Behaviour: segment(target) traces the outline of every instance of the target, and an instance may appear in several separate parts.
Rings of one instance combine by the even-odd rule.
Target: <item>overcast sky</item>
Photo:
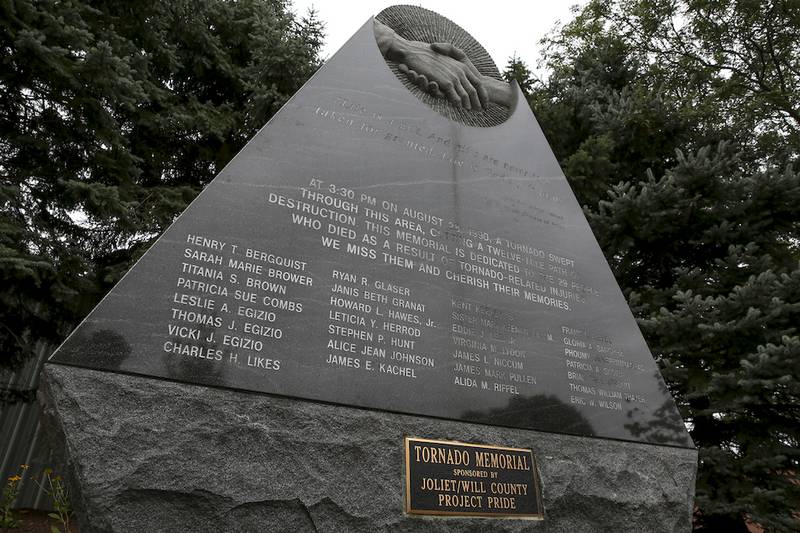
[[[535,69],[540,50],[539,40],[552,30],[557,22],[565,23],[572,19],[570,8],[576,4],[584,4],[586,0],[538,0],[528,1],[492,0],[481,2],[467,2],[463,0],[427,0],[423,3],[413,2],[370,0],[292,0],[295,12],[302,15],[313,5],[320,19],[326,26],[326,38],[322,56],[326,58],[332,56],[366,20],[388,6],[405,3],[418,5],[441,14],[461,26],[486,48],[501,71],[511,56],[515,54],[526,62],[531,69]]]

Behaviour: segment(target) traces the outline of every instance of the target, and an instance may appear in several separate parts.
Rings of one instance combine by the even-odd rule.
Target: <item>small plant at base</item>
[[[12,507],[18,495],[20,487],[20,482],[22,477],[19,473],[8,478],[4,487],[0,501],[0,527],[5,528],[15,528],[19,525],[13,511]],[[28,465],[20,465],[23,472],[28,469]]]
[[[43,484],[36,483],[51,497],[55,511],[48,514],[49,517],[58,520],[63,530],[55,526],[51,526],[51,533],[70,533],[69,523],[71,515],[73,514],[69,496],[69,492],[61,477],[53,474],[52,468],[48,468],[43,471],[42,476]]]

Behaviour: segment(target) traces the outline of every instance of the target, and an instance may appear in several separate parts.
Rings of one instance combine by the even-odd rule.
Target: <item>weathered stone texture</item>
[[[432,531],[437,532],[524,531],[581,533],[602,531],[673,532],[690,530],[697,452],[684,449],[553,434],[404,415],[226,390],[49,364],[42,373],[42,398],[50,436],[64,450],[82,531],[144,531],[395,532]],[[539,463],[546,517],[542,522],[511,520],[417,518],[403,514],[403,435],[532,448]]]

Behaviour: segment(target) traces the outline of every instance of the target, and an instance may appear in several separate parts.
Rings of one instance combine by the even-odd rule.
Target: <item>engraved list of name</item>
[[[317,371],[369,375],[394,383],[413,383],[423,379],[462,393],[504,397],[542,393],[542,364],[561,365],[560,377],[548,369],[548,389],[583,409],[623,411],[623,404],[647,403],[647,398],[636,389],[636,375],[645,369],[629,360],[608,333],[577,326],[571,318],[576,311],[596,304],[601,292],[582,280],[577,260],[562,253],[490,233],[480,228],[465,226],[444,216],[314,177],[304,187],[271,189],[264,193],[264,207],[280,227],[288,228],[301,245],[279,241],[274,249],[258,249],[212,235],[186,234],[180,264],[176,266],[169,321],[164,325],[162,351],[170,357],[192,359],[213,372],[233,367],[256,373],[278,376],[298,357],[297,365]],[[531,323],[527,310],[546,312],[550,319]]]
[[[313,278],[307,274],[307,263],[301,260],[230,243],[201,235],[187,234],[183,249],[183,255],[172,296],[170,320],[166,324],[167,340],[162,343],[162,350],[168,354],[219,363],[249,367],[259,371],[276,372],[281,369],[281,359],[266,355],[273,352],[267,348],[270,343],[284,338],[283,326],[292,316],[303,312],[303,302],[292,298],[299,289],[313,286]]]

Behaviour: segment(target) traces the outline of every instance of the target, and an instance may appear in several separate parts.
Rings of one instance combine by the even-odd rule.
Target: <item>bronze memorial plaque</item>
[[[542,520],[544,514],[535,460],[530,449],[515,448],[426,439],[405,436],[406,470],[405,512],[409,514],[426,515],[527,519]]]

